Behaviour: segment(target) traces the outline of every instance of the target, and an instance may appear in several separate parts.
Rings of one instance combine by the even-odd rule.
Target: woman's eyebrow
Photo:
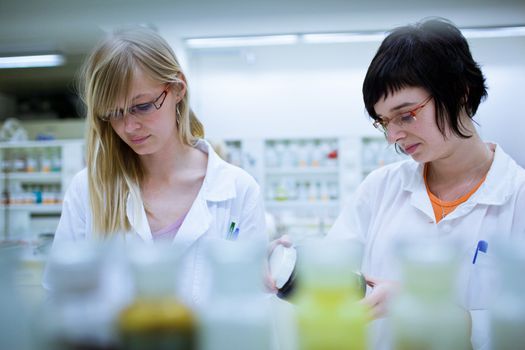
[[[139,93],[139,94],[133,97],[131,101],[134,101],[144,96],[146,96],[149,94],[145,93]]]
[[[409,106],[415,105],[418,102],[404,102],[391,108],[388,112],[390,112],[387,114],[391,115],[393,111],[394,112],[398,111],[405,108]],[[378,114],[377,113],[377,117],[384,119],[384,117],[388,117],[389,116]]]
[[[411,106],[417,104],[417,102],[404,102],[400,104],[393,107],[388,111],[392,112],[397,111],[406,107]]]

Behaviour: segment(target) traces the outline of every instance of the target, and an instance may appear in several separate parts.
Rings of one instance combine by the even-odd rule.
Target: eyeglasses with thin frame
[[[114,111],[104,116],[100,117],[101,120],[106,121],[118,121],[122,120],[126,114],[130,114],[140,119],[151,114],[156,110],[159,110],[162,106],[166,98],[167,94],[169,90],[169,86],[156,98],[150,102],[142,103],[134,105],[128,108],[126,112],[122,108],[116,111]]]
[[[416,116],[428,103],[432,98],[431,94],[424,100],[411,110],[400,113],[389,119],[379,118],[373,122],[373,126],[387,136],[388,130],[388,124],[393,123],[401,128],[405,128],[409,126],[417,120]]]

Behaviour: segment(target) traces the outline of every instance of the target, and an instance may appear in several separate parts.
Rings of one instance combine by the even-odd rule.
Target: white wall
[[[300,45],[237,49],[193,50],[187,55],[191,72],[190,88],[193,106],[197,114],[204,123],[208,137],[215,138],[258,138],[339,136],[376,134],[365,114],[361,91],[362,82],[367,68],[380,42],[369,43]],[[525,165],[525,107],[525,90],[522,86],[525,76],[525,37],[501,39],[479,39],[471,40],[473,54],[476,60],[481,63],[490,89],[488,100],[480,106],[477,118],[481,125],[481,133],[485,139],[500,143],[520,164]]]
[[[480,124],[480,133],[484,139],[494,141],[500,144],[521,166],[525,167],[525,41],[525,37],[518,38],[471,40],[473,55],[481,65],[487,79],[488,91],[488,99],[480,107],[477,114],[477,119]]]
[[[190,58],[193,81],[191,85],[195,109],[205,124],[206,130],[210,136],[230,138],[235,137],[284,137],[335,136],[374,131],[370,130],[361,99],[361,85],[367,64],[373,56],[377,44],[366,43],[353,46],[329,45],[300,45],[277,47],[261,47],[242,50],[230,50],[193,52]]]

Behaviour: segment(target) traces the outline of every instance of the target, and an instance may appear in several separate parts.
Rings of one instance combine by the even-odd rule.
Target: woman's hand
[[[387,316],[390,299],[397,294],[400,288],[399,282],[388,280],[377,279],[365,276],[366,281],[368,286],[372,288],[372,291],[360,302],[369,307],[370,311],[370,316],[372,320]]]
[[[291,247],[292,243],[290,239],[287,235],[284,235],[269,243],[268,250],[268,260],[274,250],[278,245],[282,245],[286,247]],[[272,277],[267,264],[264,279],[264,283],[268,291],[272,293],[277,293],[278,290]]]

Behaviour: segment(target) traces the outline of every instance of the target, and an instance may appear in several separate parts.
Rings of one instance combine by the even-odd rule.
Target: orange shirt
[[[427,180],[427,171],[428,167],[425,163],[424,172],[424,180],[426,188],[428,194],[433,208],[434,214],[436,218],[436,223],[440,222],[442,219],[454,210],[461,204],[467,201],[477,190],[485,180],[487,174],[468,192],[455,200],[451,201],[442,201],[430,191]]]

